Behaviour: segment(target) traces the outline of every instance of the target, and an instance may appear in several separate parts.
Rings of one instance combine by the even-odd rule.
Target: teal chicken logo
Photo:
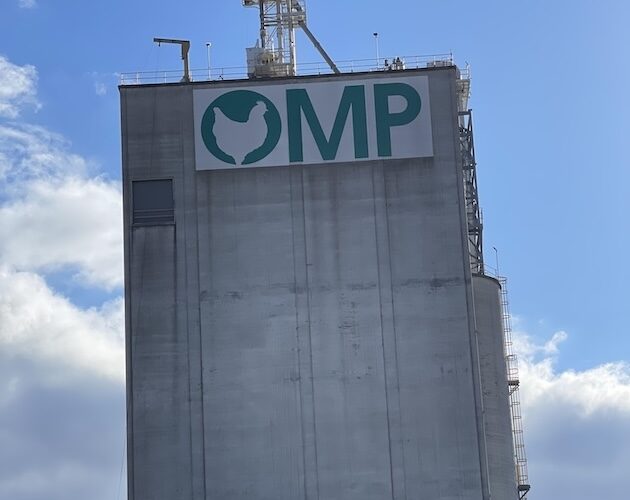
[[[208,107],[203,116],[201,124],[201,133],[205,145],[212,155],[223,162],[237,166],[253,164],[268,156],[275,148],[281,136],[282,125],[280,115],[277,109],[269,99],[257,92],[246,90],[235,90],[224,94],[214,100]]]

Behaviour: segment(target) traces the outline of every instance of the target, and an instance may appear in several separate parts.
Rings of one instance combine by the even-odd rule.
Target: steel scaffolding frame
[[[472,120],[472,110],[459,110],[459,133],[461,157],[464,182],[464,189],[468,234],[468,245],[472,272],[476,274],[484,274],[483,247],[482,235],[483,231],[483,225],[482,214],[479,203],[477,184],[475,153]]]
[[[284,67],[284,74],[288,76],[296,76],[297,68],[295,33],[297,27],[306,22],[306,12],[303,0],[243,0],[243,5],[247,7],[258,7],[260,19],[260,47],[273,56],[274,60],[267,63],[280,67]]]

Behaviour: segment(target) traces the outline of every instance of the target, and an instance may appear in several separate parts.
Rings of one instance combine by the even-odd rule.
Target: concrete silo
[[[129,84],[120,86],[122,112],[128,391],[128,463],[130,500],[214,499],[254,500],[517,499],[499,299],[497,283],[485,276],[474,224],[476,191],[471,199],[460,113],[467,94],[466,80],[451,61],[421,61],[420,68],[321,75],[170,83]]]

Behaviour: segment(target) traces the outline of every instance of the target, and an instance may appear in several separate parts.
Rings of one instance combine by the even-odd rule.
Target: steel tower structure
[[[260,36],[256,46],[248,49],[248,73],[254,77],[281,76],[295,76],[297,72],[296,28],[301,28],[335,74],[340,72],[322,46],[307,26],[306,6],[304,0],[243,0],[244,7],[258,7],[260,19]]]

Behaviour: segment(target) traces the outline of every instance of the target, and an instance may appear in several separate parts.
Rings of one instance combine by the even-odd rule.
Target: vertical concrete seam
[[[203,498],[205,499],[207,495],[206,460],[205,421],[204,381],[203,343],[202,324],[202,311],[201,304],[199,304],[197,315],[198,313],[199,336],[199,377],[200,404],[201,418],[201,430],[202,434],[201,438],[202,444],[202,450],[203,490]],[[199,273],[199,257],[200,253],[199,244],[199,222],[198,209],[196,215],[197,232],[196,247],[197,272]],[[196,202],[197,200],[197,185],[195,190]],[[210,175],[208,185],[212,184]],[[198,280],[198,286],[200,283]]]
[[[176,209],[183,210],[183,214],[179,217],[183,220],[183,255],[184,289],[181,293],[186,297],[184,321],[186,329],[186,368],[188,372],[188,435],[189,443],[188,447],[190,458],[190,499],[195,499],[197,488],[195,456],[194,447],[198,445],[193,438],[193,428],[198,426],[193,422],[194,414],[193,408],[196,404],[193,392],[191,344],[191,312],[188,297],[190,293],[190,284],[189,279],[190,271],[188,249],[186,243],[189,237],[188,228],[189,221],[186,196],[186,188],[188,184],[185,138],[186,134],[184,121],[180,112],[180,131],[181,159],[181,192],[185,194],[178,204],[174,203]],[[175,256],[179,245],[177,234],[177,216],[175,222]],[[175,197],[177,192],[176,179],[173,180],[173,196]],[[183,101],[179,109],[186,109]],[[198,213],[195,209],[195,219]],[[176,257],[175,262],[180,262]],[[180,311],[178,306],[175,311]],[[184,102],[183,96],[180,97]]]
[[[142,258],[140,266],[139,283],[139,287],[142,293],[139,294],[138,303],[136,310],[138,314],[134,315],[132,307],[132,318],[137,318],[142,307],[144,295],[144,285],[146,245],[146,235],[144,230],[137,231],[131,230],[131,238],[130,250],[132,254],[129,258],[133,258],[135,238],[137,233],[142,234],[142,247],[141,252]],[[131,390],[130,399],[132,403],[132,410],[130,427],[131,429],[131,435],[130,440],[132,444],[131,462],[127,456],[129,478],[131,478],[132,498],[131,500],[135,499],[135,475],[133,471],[135,467],[135,456],[134,454],[135,446],[133,446],[135,435],[135,430],[133,408],[134,390],[132,385]],[[136,325],[131,325],[130,353],[131,363],[133,363],[133,358],[135,354],[137,341],[137,331]]]
[[[207,499],[207,480],[206,455],[205,426],[206,421],[205,416],[204,385],[204,370],[202,322],[202,310],[201,303],[199,303],[198,311],[199,329],[199,340],[200,384],[201,408],[201,420],[203,459],[203,489],[204,499]],[[196,209],[197,231],[197,272],[199,272],[199,257],[200,253],[199,244],[199,211]],[[212,176],[208,175],[207,191],[206,196],[206,201],[209,201],[212,182]],[[208,226],[211,219],[209,212],[211,209],[211,204],[207,202],[207,216]],[[208,236],[210,239],[210,228],[208,227]],[[195,196],[197,196],[197,187],[195,190]],[[211,265],[211,259],[209,259],[209,268]],[[210,272],[210,277],[213,275]]]
[[[175,338],[173,340],[173,355],[174,359],[173,363],[177,374],[180,369],[179,364],[180,360],[179,343],[179,338],[180,334],[179,327],[180,317],[182,317],[178,303],[178,296],[181,291],[179,285],[179,277],[180,273],[178,263],[177,223],[173,224],[173,238],[172,242],[173,248],[173,283],[174,287],[173,294],[174,307],[173,324],[173,333]],[[188,338],[186,336],[186,367],[189,372],[190,366],[190,362],[188,354]],[[190,456],[190,486],[192,487],[193,480],[192,471],[192,456]],[[180,382],[175,379],[171,381],[171,387],[176,387]],[[188,419],[188,430],[189,438],[191,437],[192,431],[190,424],[190,419]],[[189,384],[186,384],[188,389],[188,408],[190,411],[190,397]],[[192,452],[192,446],[189,446],[189,456]],[[183,480],[178,487],[181,488]],[[186,455],[184,451],[182,458]],[[177,393],[180,393],[179,386]],[[179,490],[180,495],[183,492]],[[185,274],[183,279],[186,280]]]
[[[188,397],[188,410],[189,414],[188,423],[189,450],[190,470],[190,489],[191,499],[194,499],[195,483],[193,443],[193,422],[191,376],[191,359],[190,352],[191,348],[190,335],[190,314],[188,301],[186,301],[185,310],[186,346],[186,364],[188,384],[187,383]],[[188,241],[187,220],[187,211],[185,205],[181,217],[183,220],[183,237],[184,245],[183,258],[184,288],[183,293],[189,294],[189,285],[188,276],[189,272],[187,251],[185,242]],[[180,127],[181,165],[182,174],[181,177],[181,190],[185,192],[186,182],[186,174],[184,138],[184,124],[180,113]],[[179,261],[177,257],[178,253],[177,224],[177,217],[175,217],[175,232],[174,236],[175,252],[175,269],[177,274]],[[176,288],[175,298],[176,302],[175,314],[176,316],[176,324],[179,325],[179,313],[178,296],[182,291],[177,289],[178,280],[176,276],[175,284]],[[177,192],[176,178],[173,181],[173,192],[175,211],[179,208],[175,197]],[[185,204],[185,200],[179,201]]]
[[[304,183],[304,167],[300,167],[301,175],[301,190],[302,212],[303,226],[304,248],[305,277],[306,287],[307,311],[308,332],[309,352],[309,369],[312,388],[312,400],[314,444],[316,485],[316,489],[317,499],[319,499],[319,473],[317,443],[317,429],[316,414],[315,387],[312,348],[311,308],[311,298],[309,278],[308,259],[307,238],[306,231],[307,227],[306,222],[306,208]]]
[[[395,500],[394,489],[394,479],[392,455],[392,443],[390,419],[389,399],[388,390],[387,363],[385,352],[384,325],[383,322],[383,307],[381,291],[381,276],[380,263],[381,261],[379,249],[378,224],[376,204],[375,175],[375,166],[372,166],[372,184],[373,206],[374,232],[376,255],[377,262],[376,262],[378,286],[379,306],[379,312],[383,366],[384,390],[385,398],[387,426],[390,475],[390,488],[392,499]]]
[[[403,470],[404,492],[404,498],[407,500],[407,483],[405,458],[404,439],[402,431],[402,411],[400,391],[400,379],[398,355],[398,348],[396,322],[393,275],[392,269],[391,246],[391,237],[388,201],[387,181],[385,177],[385,169],[384,162],[381,162],[381,169],[383,173],[383,189],[386,227],[388,256],[388,262],[390,277],[390,287],[392,314],[392,325],[394,345],[394,352],[396,372],[396,386],[398,394],[399,418],[399,424],[401,431],[401,450]]]
[[[293,273],[294,271],[294,286],[295,288],[294,295],[296,329],[296,337],[297,359],[299,379],[298,382],[298,392],[302,448],[302,458],[304,499],[308,500],[307,474],[306,457],[306,446],[303,397],[302,384],[302,374],[300,331],[300,323],[298,307],[298,293],[297,260],[295,241],[296,236],[295,231],[295,219],[294,178],[293,171],[289,170],[290,197],[291,201],[291,217],[292,239]]]

